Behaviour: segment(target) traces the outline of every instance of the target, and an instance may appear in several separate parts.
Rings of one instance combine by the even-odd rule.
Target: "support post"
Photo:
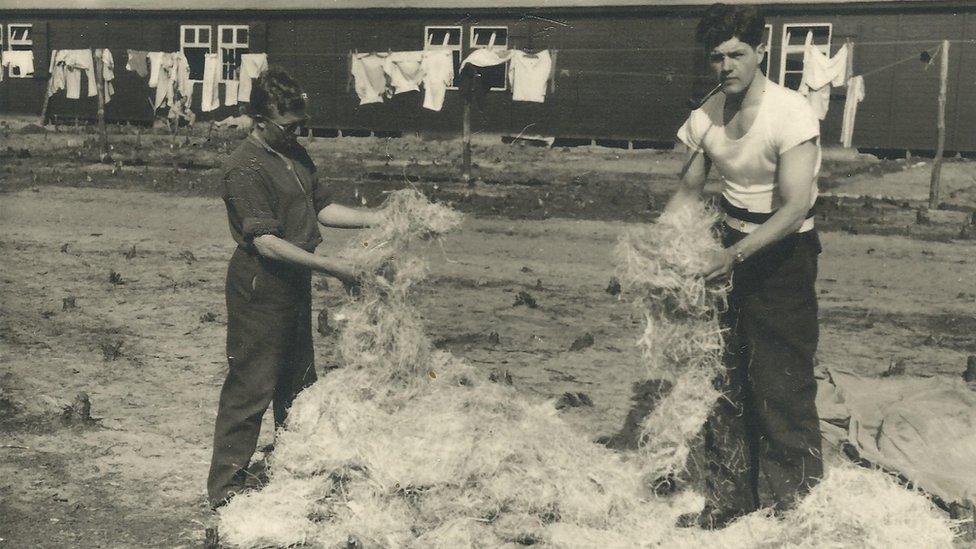
[[[465,97],[463,104],[462,139],[462,178],[465,183],[470,183],[471,179],[471,101],[469,97]]]
[[[940,88],[938,100],[938,112],[937,125],[938,135],[937,146],[931,174],[929,198],[929,209],[935,209],[939,206],[940,198],[941,170],[945,144],[946,125],[945,117],[949,64],[949,52],[950,44],[949,40],[943,40],[941,47],[940,80]]]
[[[97,91],[97,121],[100,138],[101,155],[100,160],[104,162],[109,158],[109,148],[105,118],[105,89],[103,75],[103,64],[100,49],[94,49],[94,64],[95,80]]]

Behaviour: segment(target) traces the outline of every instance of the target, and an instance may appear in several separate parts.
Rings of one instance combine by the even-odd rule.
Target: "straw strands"
[[[615,251],[623,294],[632,298],[645,319],[645,328],[639,342],[649,379],[665,379],[672,383],[672,388],[644,420],[639,441],[647,481],[652,483],[684,470],[692,441],[699,433],[720,393],[712,382],[723,373],[722,359],[723,339],[718,317],[720,309],[724,306],[727,287],[706,284],[699,274],[706,264],[709,255],[721,249],[712,229],[719,217],[701,202],[690,202],[664,212],[654,224],[629,231],[622,236]]]
[[[418,317],[409,304],[406,288],[420,280],[424,270],[415,258],[414,244],[457,226],[459,218],[415,193],[403,192],[391,196],[386,226],[375,229],[364,247],[360,238],[348,249],[349,256],[370,273],[391,255],[396,269],[391,281],[366,283],[361,300],[348,305],[341,352],[346,367],[329,373],[297,397],[270,461],[271,482],[261,490],[236,496],[220,512],[221,543],[232,547],[251,548],[288,546],[439,549],[512,547],[531,544],[546,547],[808,547],[812,540],[846,540],[850,546],[898,547],[907,531],[924,547],[947,547],[952,538],[948,525],[924,498],[901,488],[881,473],[861,470],[836,471],[812,492],[798,510],[779,520],[757,512],[716,533],[674,527],[680,514],[701,510],[703,498],[687,491],[667,498],[653,496],[643,480],[649,459],[675,460],[672,455],[623,455],[593,443],[561,420],[552,403],[532,400],[511,387],[490,382],[484,374],[451,354],[433,350]],[[711,290],[676,278],[659,293]],[[857,505],[857,512],[846,513],[840,505]],[[702,307],[692,317],[709,318]],[[663,267],[661,281],[672,277]],[[689,295],[674,295],[676,304]]]

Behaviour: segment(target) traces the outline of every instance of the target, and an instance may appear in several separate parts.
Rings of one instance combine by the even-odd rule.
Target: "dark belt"
[[[727,199],[723,194],[720,204],[723,210],[729,216],[742,221],[755,224],[763,224],[776,213],[775,212],[763,213],[752,212],[746,209],[734,206]],[[804,219],[808,219],[815,216],[817,204],[815,203],[808,211]]]

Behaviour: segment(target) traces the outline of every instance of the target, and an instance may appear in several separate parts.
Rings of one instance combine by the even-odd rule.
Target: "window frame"
[[[763,71],[766,77],[769,78],[769,69],[771,65],[770,60],[771,60],[773,40],[774,25],[768,23],[764,25],[764,32],[766,32],[765,49],[765,53],[763,61],[760,66],[764,63],[766,67],[766,71]]]
[[[7,23],[4,25],[0,25],[0,31],[5,30],[1,27],[6,26],[4,39],[0,39],[0,50],[5,51],[33,51],[33,23]],[[30,38],[14,40],[13,35],[13,28],[27,28]],[[9,78],[33,78],[33,73],[25,75],[14,75],[8,67],[5,74]],[[14,45],[21,46],[27,46],[26,48],[15,50]]]
[[[805,44],[789,45],[790,33],[790,28],[819,27],[827,27],[827,45],[814,45],[817,47],[829,57],[832,43],[833,33],[833,24],[829,22],[810,22],[808,23],[783,23],[783,33],[781,41],[780,62],[780,72],[778,76],[779,84],[785,87],[788,87],[785,82],[787,74],[786,63],[789,54],[802,54],[805,48]],[[788,71],[793,75],[798,71]]]
[[[220,75],[219,82],[234,82],[239,81],[240,64],[236,67],[235,74],[236,78],[225,78],[225,73],[224,68],[225,64],[224,57],[224,49],[243,49],[250,50],[250,25],[246,24],[226,24],[217,26],[217,35],[216,39],[217,47],[217,52],[220,57]],[[232,43],[225,43],[223,39],[223,31],[228,29],[234,30],[233,35],[234,42]],[[242,29],[247,31],[247,43],[244,44],[237,41],[237,31]],[[230,44],[230,47],[225,46]]]
[[[502,25],[472,25],[469,29],[469,49],[473,51],[479,49],[507,50],[510,33],[508,26]],[[505,32],[505,44],[502,46],[489,42],[489,45],[477,45],[475,39],[476,31],[485,29],[503,29]],[[505,77],[503,80],[504,84],[502,87],[490,87],[489,91],[508,91],[508,80],[507,76],[509,67],[509,60],[502,65]]]
[[[207,48],[207,53],[213,53],[213,30],[212,25],[200,24],[180,24],[180,52],[185,55],[185,48],[189,47],[194,48]],[[185,31],[192,28],[195,32],[196,41],[192,43],[185,42]],[[209,41],[205,44],[199,40],[199,30],[206,29],[209,34]],[[194,83],[202,83],[202,76],[201,79],[191,79],[190,81]]]
[[[453,52],[458,52],[459,64],[463,59],[463,46],[464,30],[463,26],[457,25],[425,25],[424,29],[423,50],[435,50],[446,49]],[[458,41],[457,45],[432,44],[427,41],[431,30],[436,30],[457,31]],[[453,80],[451,85],[446,88],[449,90],[458,90],[458,86],[453,85]],[[457,79],[459,69],[455,69],[454,79]],[[450,32],[446,35],[450,37]]]

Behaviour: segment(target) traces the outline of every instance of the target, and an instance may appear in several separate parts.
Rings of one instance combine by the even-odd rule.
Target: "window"
[[[460,70],[462,47],[462,27],[458,26],[446,27],[429,26],[425,28],[424,50],[441,49],[446,49],[451,51],[453,56],[454,76],[456,80]],[[455,86],[448,89],[457,89]]]
[[[779,76],[780,84],[792,89],[798,89],[802,79],[803,65],[803,55],[807,34],[812,32],[812,43],[826,55],[830,56],[830,45],[832,24],[798,24],[794,25],[786,24],[784,28]]]
[[[219,25],[218,30],[218,41],[221,65],[221,81],[235,81],[239,79],[239,74],[242,54],[248,53],[249,43],[249,27],[245,25]]]
[[[765,54],[760,66],[761,69],[764,75],[769,76],[769,60],[771,55],[772,45],[772,34],[773,32],[772,25],[766,23],[764,33]]]
[[[7,30],[6,51],[33,51],[32,28],[32,24],[7,24]],[[33,72],[21,71],[19,66],[10,65],[8,68],[8,76],[14,78],[27,78],[33,76]]]
[[[503,50],[507,49],[508,27],[471,27],[470,45],[471,49],[496,49]],[[508,63],[482,68],[483,77],[490,86],[490,90],[502,91],[507,89],[507,82],[506,78]]]
[[[181,50],[189,62],[190,70],[190,79],[194,81],[202,81],[205,61],[205,54],[211,53],[211,28],[207,25],[182,25],[180,30],[181,34],[180,44]]]

